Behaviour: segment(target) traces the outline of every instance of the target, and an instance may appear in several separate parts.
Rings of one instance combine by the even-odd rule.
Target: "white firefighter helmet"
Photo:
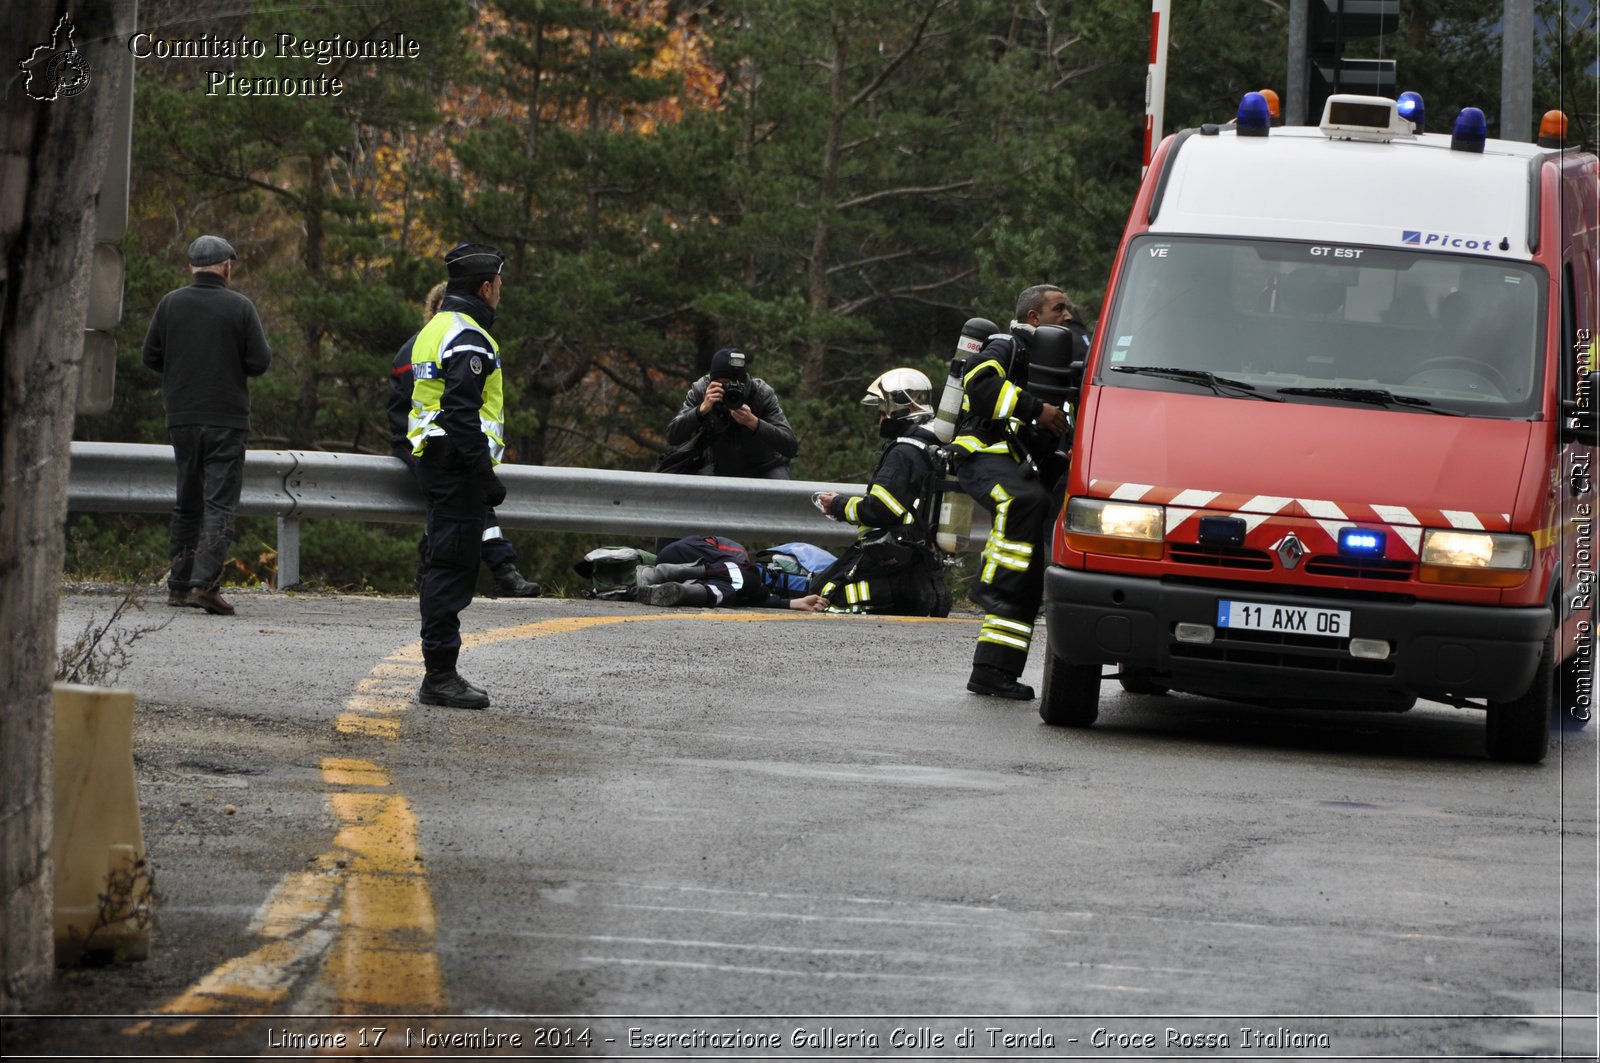
[[[930,379],[918,370],[903,367],[889,370],[871,382],[861,402],[865,405],[879,407],[888,418],[910,418],[925,420],[931,418],[934,412],[931,402],[932,385]]]

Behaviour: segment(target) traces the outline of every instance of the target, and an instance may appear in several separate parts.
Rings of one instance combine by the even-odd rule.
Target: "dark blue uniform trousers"
[[[421,640],[425,664],[429,672],[455,670],[461,644],[459,613],[471,603],[480,557],[486,502],[474,471],[466,466],[453,447],[438,439],[431,440],[415,469],[427,503],[426,558],[420,586]]]

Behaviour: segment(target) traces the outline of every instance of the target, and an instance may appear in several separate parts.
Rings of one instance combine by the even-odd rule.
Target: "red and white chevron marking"
[[[1247,536],[1260,526],[1294,519],[1298,523],[1312,520],[1324,530],[1335,546],[1339,530],[1354,525],[1390,528],[1414,558],[1418,552],[1424,528],[1502,531],[1510,530],[1510,514],[1485,514],[1465,511],[1425,509],[1372,502],[1334,502],[1328,500],[1218,492],[1200,489],[1094,480],[1090,484],[1091,496],[1166,506],[1166,538],[1190,539],[1173,534],[1188,520],[1202,514],[1240,517],[1245,523]]]

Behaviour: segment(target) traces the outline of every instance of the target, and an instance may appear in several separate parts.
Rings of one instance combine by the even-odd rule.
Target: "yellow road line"
[[[316,963],[322,965],[314,992],[319,1006],[337,1014],[388,1013],[436,1014],[446,1010],[446,997],[434,944],[438,924],[418,844],[417,820],[404,796],[394,791],[387,770],[372,761],[329,756],[319,763],[338,828],[331,851],[314,859],[312,870],[289,874],[261,906],[249,929],[268,941],[247,954],[222,963],[201,980],[157,1009],[157,1014],[179,1016],[215,1014],[266,1015],[288,1002],[291,992]],[[393,653],[359,681],[333,725],[338,733],[396,740],[423,673],[420,641]],[[462,635],[464,648],[563,634],[616,624],[672,620],[797,621],[813,615],[796,611],[727,612],[708,611],[558,618]],[[159,1023],[145,1020],[126,1028],[124,1033],[178,1035],[192,1031],[196,1022]],[[851,617],[847,620],[973,623],[973,618]]]

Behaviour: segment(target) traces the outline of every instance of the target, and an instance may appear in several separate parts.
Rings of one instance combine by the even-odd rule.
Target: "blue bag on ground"
[[[793,542],[775,546],[758,552],[754,559],[761,567],[764,581],[773,593],[788,597],[797,597],[807,594],[813,577],[826,569],[837,560],[836,555],[816,545],[800,542]]]

